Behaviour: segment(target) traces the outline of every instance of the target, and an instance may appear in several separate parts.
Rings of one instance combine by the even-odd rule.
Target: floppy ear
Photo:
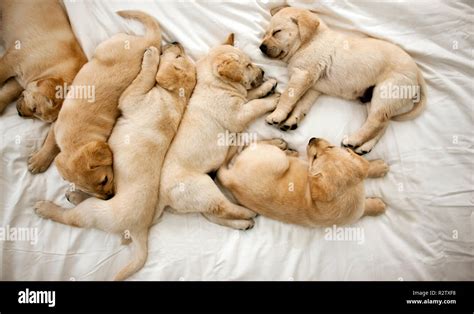
[[[316,32],[317,28],[319,25],[319,21],[316,16],[316,15],[312,13],[306,10],[299,14],[297,18],[292,18],[292,21],[296,24],[297,24],[300,36],[301,42],[304,43],[308,41],[314,34]]]
[[[234,33],[230,33],[227,38],[223,44],[224,45],[229,45],[234,46]]]
[[[328,176],[324,176],[321,172],[314,175],[310,174],[310,187],[311,197],[313,201],[328,202],[332,201],[337,195],[339,190],[339,186],[334,181],[335,178],[329,178]]]
[[[63,99],[66,95],[66,91],[62,91],[64,83],[65,83],[63,79],[59,78],[45,78],[47,79],[42,79],[37,82],[37,86],[45,96],[53,100],[59,99]]]
[[[354,160],[349,167],[337,164],[326,165],[324,173],[322,171],[315,174],[309,174],[310,178],[309,177],[311,196],[313,201],[329,202],[342,193],[349,187],[359,183],[365,178],[367,177],[369,164],[365,159],[361,158],[358,160]]]
[[[185,68],[178,64],[173,64],[168,66],[160,68],[156,76],[156,81],[158,85],[169,91],[176,91],[182,88],[187,92],[191,88],[195,85],[196,77],[195,73],[189,73],[185,72],[190,70]],[[182,95],[188,97],[191,95]]]
[[[238,56],[229,52],[228,54],[224,54],[217,57],[215,63],[216,69],[219,76],[224,77],[234,82],[241,82],[243,79],[243,74],[242,70],[238,61]]]
[[[271,16],[273,16],[281,10],[285,8],[289,7],[289,5],[281,5],[283,6],[279,6],[271,9],[270,12]]]
[[[89,143],[83,147],[80,153],[85,157],[85,161],[87,162],[87,166],[89,169],[93,169],[97,167],[103,166],[107,166],[112,165],[113,160],[113,156],[108,144],[104,142],[99,141],[95,141]]]

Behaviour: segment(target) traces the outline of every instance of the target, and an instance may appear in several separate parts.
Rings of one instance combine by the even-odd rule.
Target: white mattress
[[[151,229],[148,263],[130,280],[474,280],[473,225],[473,72],[472,1],[413,1],[321,1],[291,4],[316,9],[330,26],[347,31],[358,31],[393,42],[403,47],[416,61],[424,73],[428,86],[428,106],[426,112],[414,121],[391,123],[386,133],[367,159],[383,158],[392,168],[386,178],[366,181],[367,195],[383,197],[388,206],[386,214],[380,217],[363,219],[354,225],[364,232],[364,241],[327,241],[325,229],[310,229],[281,223],[262,217],[257,218],[255,227],[249,231],[237,231],[210,223],[199,215],[178,215],[167,213]],[[1,228],[36,228],[38,237],[36,244],[25,241],[0,241],[0,280],[109,280],[130,259],[130,248],[121,245],[118,235],[70,227],[39,218],[32,212],[36,200],[51,200],[65,206],[71,206],[63,196],[68,187],[53,165],[45,174],[31,175],[26,169],[27,156],[40,146],[49,128],[43,122],[21,119],[11,104],[0,118],[0,224]],[[229,32],[235,32],[238,46],[248,53],[269,75],[278,79],[280,91],[288,80],[283,63],[265,58],[257,48],[270,17],[269,9],[280,3],[231,1],[96,1],[65,1],[65,5],[73,27],[87,55],[91,56],[97,44],[120,31],[142,31],[139,23],[124,21],[113,13],[120,9],[140,9],[156,17],[161,23],[166,41],[179,41],[195,59],[223,40]],[[357,103],[329,97],[321,97],[298,130],[285,133],[266,125],[261,118],[249,128],[263,137],[282,137],[303,153],[309,137],[324,137],[338,145],[344,135],[355,131],[365,119],[366,107]]]

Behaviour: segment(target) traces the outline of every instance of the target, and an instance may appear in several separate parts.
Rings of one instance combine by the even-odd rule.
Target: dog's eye
[[[276,35],[277,33],[281,32],[281,30],[277,30],[273,32],[272,36]]]
[[[37,110],[37,107],[35,106],[32,108],[31,109],[32,113],[35,114]]]
[[[108,177],[106,175],[105,178],[99,183],[103,186],[105,186],[106,185],[108,181]]]

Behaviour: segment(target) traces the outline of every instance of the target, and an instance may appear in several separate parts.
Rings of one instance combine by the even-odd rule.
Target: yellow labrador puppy
[[[287,88],[283,93],[276,109],[265,120],[270,124],[279,125],[282,130],[295,129],[319,95],[324,94],[350,99],[360,99],[364,102],[371,101],[367,120],[359,130],[343,140],[343,145],[353,148],[359,154],[369,153],[386,129],[390,119],[400,121],[412,119],[420,114],[424,110],[426,102],[426,86],[421,72],[412,58],[398,46],[378,39],[353,37],[331,30],[313,11],[289,7],[279,7],[271,10],[272,18],[260,48],[267,56],[287,62],[290,77]]]
[[[36,211],[40,216],[69,225],[88,228],[92,227],[115,233],[122,233],[126,240],[132,240],[133,260],[115,276],[115,280],[123,280],[139,270],[145,263],[147,256],[148,231],[152,221],[157,203],[161,168],[168,147],[177,130],[183,113],[196,81],[194,64],[186,55],[179,44],[172,44],[165,47],[160,60],[158,48],[152,47],[147,49],[144,56],[141,72],[120,98],[119,108],[122,114],[113,130],[109,143],[114,153],[114,170],[117,193],[111,200],[104,200],[89,198],[73,209],[64,209],[50,202],[39,202],[35,205]],[[157,73],[157,68],[159,61],[160,65]]]
[[[18,114],[23,117],[33,117],[48,122],[55,121],[61,108],[65,94],[63,89],[72,83],[74,77],[87,60],[73,33],[66,15],[58,0],[38,0],[32,5],[32,1],[22,0],[1,0],[0,5],[1,18],[0,23],[1,37],[5,45],[6,51],[0,60],[0,114],[6,106],[18,98],[17,107]]]
[[[140,21],[146,26],[146,32],[143,37],[124,34],[118,34],[98,45],[91,61],[82,68],[74,80],[72,88],[83,86],[93,88],[94,94],[93,101],[87,97],[67,98],[55,124],[49,133],[42,148],[31,156],[28,167],[32,173],[38,173],[46,170],[54,159],[59,172],[67,180],[75,184],[75,188],[94,196],[106,199],[111,197],[114,192],[112,164],[112,153],[107,143],[108,138],[119,115],[118,102],[120,96],[138,74],[140,70],[141,59],[146,48],[150,46],[161,48],[161,30],[158,22],[149,15],[139,11],[119,11],[119,15],[125,18],[132,18]]]
[[[388,167],[382,160],[368,161],[356,154],[352,150],[333,146],[325,140],[312,137],[307,147],[307,161],[298,158],[295,151],[288,150],[286,142],[278,139],[260,142],[249,146],[236,156],[233,165],[220,167],[217,175],[219,182],[232,193],[239,203],[260,214],[281,221],[310,227],[325,226],[353,223],[364,215],[377,215],[385,212],[385,204],[379,198],[365,198],[363,179],[367,177],[375,178],[384,176],[388,172]]]
[[[220,143],[219,138],[224,134],[241,132],[256,118],[274,109],[278,100],[278,93],[264,98],[256,99],[271,93],[277,83],[273,78],[262,83],[263,71],[252,63],[247,55],[233,46],[233,34],[231,34],[225,44],[211,49],[207,56],[197,62],[197,84],[188,106],[177,134],[165,158],[161,179],[158,214],[168,207],[179,213],[196,212],[202,213],[212,222],[239,229],[247,229],[252,227],[255,213],[243,207],[231,203],[222,193],[208,174],[216,170],[223,164],[229,149],[228,143]]]

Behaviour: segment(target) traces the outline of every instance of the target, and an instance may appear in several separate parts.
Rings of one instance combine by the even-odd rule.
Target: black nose
[[[268,48],[265,44],[261,44],[260,47],[259,47],[262,52],[266,54],[268,49]]]
[[[317,138],[314,137],[310,139],[308,144],[311,144],[316,143],[321,139]]]
[[[264,70],[261,70],[261,73],[262,77],[263,77],[265,73]]]
[[[21,117],[23,117],[23,114],[19,111],[18,110],[18,115]]]

